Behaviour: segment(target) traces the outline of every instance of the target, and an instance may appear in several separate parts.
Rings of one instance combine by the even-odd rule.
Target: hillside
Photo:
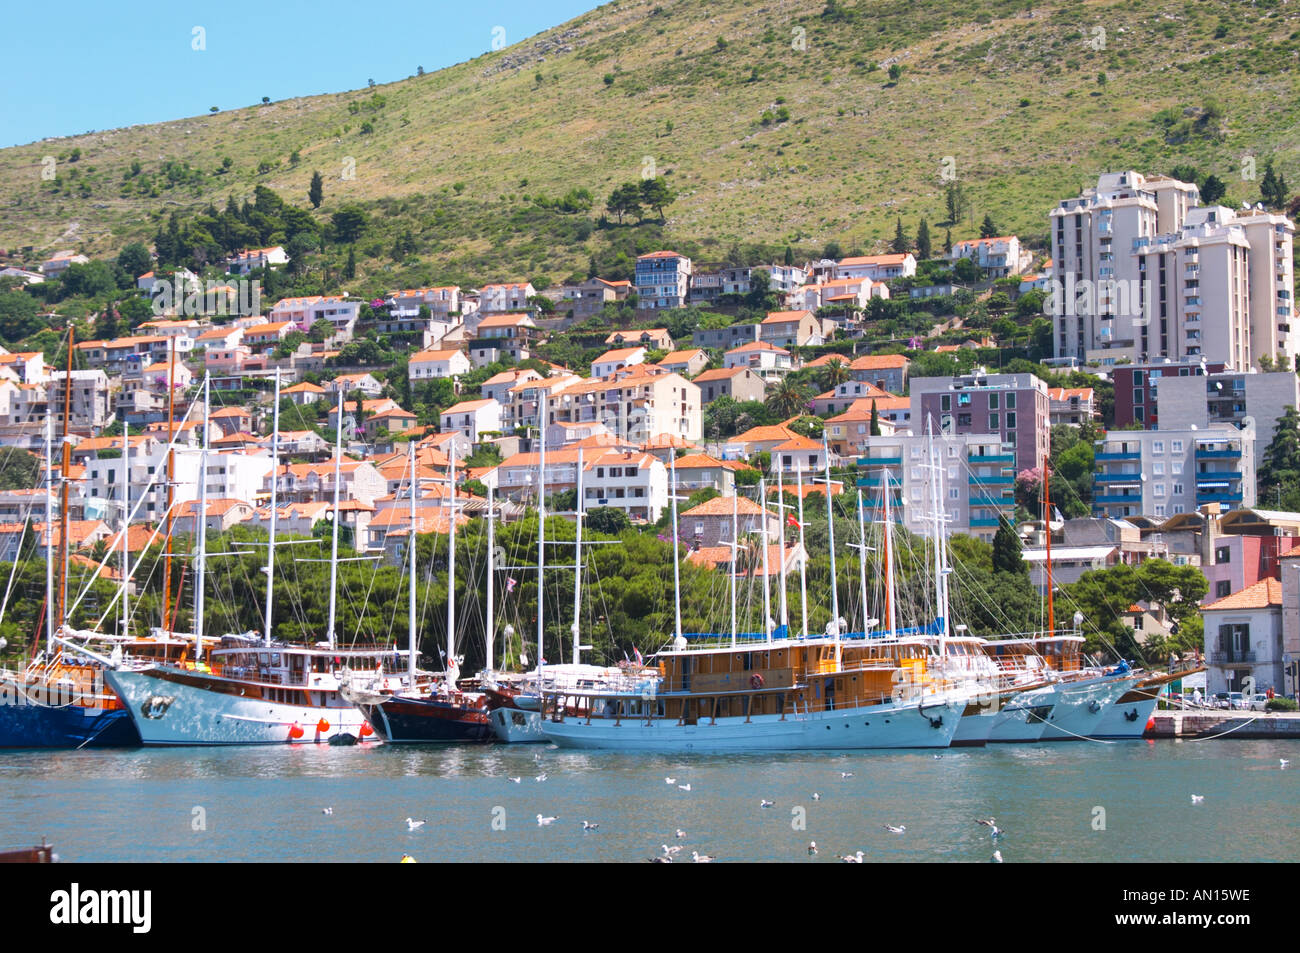
[[[59,247],[107,257],[131,239],[150,240],[167,214],[243,200],[262,184],[304,209],[313,170],[326,176],[320,218],[356,202],[372,213],[373,226],[357,245],[359,285],[585,274],[589,258],[663,244],[716,262],[740,243],[818,250],[834,239],[847,251],[881,246],[900,215],[911,234],[920,218],[944,222],[944,157],[971,201],[953,237],[974,235],[984,215],[1031,240],[1046,236],[1046,210],[1109,167],[1164,172],[1181,162],[1214,172],[1227,183],[1226,203],[1258,198],[1258,182],[1241,179],[1242,156],[1269,158],[1300,181],[1296,62],[1300,52],[1300,10],[1267,0],[1141,0],[1137,2],[996,0],[956,7],[945,0],[717,0],[636,0],[608,4],[539,36],[444,70],[369,89],[250,106],[178,121],[81,135],[0,150],[0,246],[31,262]],[[650,162],[679,193],[663,224],[602,228],[597,221],[612,187],[640,177]],[[591,212],[574,216],[536,207],[532,197],[558,198],[573,188],[588,188],[596,201]],[[55,159],[53,181],[40,177],[47,155]],[[343,249],[326,249],[329,262],[342,262]]]

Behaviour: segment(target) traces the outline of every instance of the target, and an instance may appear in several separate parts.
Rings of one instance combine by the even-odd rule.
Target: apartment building
[[[681,308],[686,304],[692,271],[691,259],[672,251],[658,251],[637,257],[635,268],[635,282],[639,305],[643,309]]]
[[[911,383],[913,427],[922,434],[928,421],[936,432],[960,434],[997,435],[1015,456],[1017,471],[1041,466],[1050,448],[1050,400],[1046,383],[1032,374],[993,374],[978,373],[952,378],[914,378]]]
[[[1163,517],[1193,512],[1206,503],[1218,503],[1223,511],[1256,506],[1254,427],[1240,429],[1228,424],[1212,424],[1203,429],[1140,431],[1110,431],[1096,446],[1095,459],[1097,467],[1093,483],[1093,515],[1120,518],[1132,516]]]

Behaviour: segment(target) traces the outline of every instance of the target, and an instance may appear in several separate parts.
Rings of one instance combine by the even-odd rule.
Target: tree
[[[1207,204],[1215,204],[1226,194],[1226,184],[1215,175],[1211,173],[1200,186],[1200,195],[1203,202]]]
[[[787,419],[800,413],[804,410],[807,397],[803,388],[791,378],[787,377],[776,385],[768,395],[765,402],[767,407],[773,411],[779,419]]]
[[[918,258],[925,260],[931,258],[932,252],[932,243],[928,223],[926,219],[922,218],[918,228],[916,239],[916,245]]]
[[[947,213],[947,222],[954,225],[963,218],[968,204],[961,182],[955,180],[948,183],[945,192],[945,202]]]
[[[323,177],[319,171],[314,171],[309,188],[308,196],[309,200],[314,208],[319,208],[323,200]]]
[[[656,211],[662,221],[664,217],[664,208],[676,200],[676,194],[669,186],[665,178],[660,175],[652,179],[642,179],[639,188],[641,202]]]
[[[1271,502],[1276,505],[1295,496],[1300,496],[1300,414],[1295,407],[1287,406],[1282,417],[1277,420],[1274,435],[1264,452],[1257,476],[1257,496],[1262,506]]]
[[[368,223],[366,213],[357,206],[348,206],[335,213],[330,217],[335,239],[341,243],[352,243],[358,240],[364,232]]]
[[[356,260],[355,245],[350,245],[348,255],[342,275],[345,280],[351,280],[355,279],[356,273]]]
[[[869,432],[870,436],[880,436],[881,432],[876,401],[873,399],[871,406],[871,415]]]
[[[888,72],[889,79],[893,82],[898,82],[903,72],[903,67],[896,63],[890,66]]]
[[[784,252],[783,259],[783,263],[788,266],[793,265],[794,263],[794,254],[791,246],[787,245]]]
[[[37,458],[30,453],[15,447],[0,447],[0,491],[27,490],[35,488],[40,481],[43,465]]]
[[[945,232],[944,245],[943,245],[945,256],[951,253],[953,245],[950,229],[946,229]]]
[[[980,238],[992,238],[998,236],[998,230],[990,215],[986,214],[981,225],[980,234]]]
[[[0,293],[0,339],[9,344],[13,344],[45,328],[47,324],[38,317],[39,308],[36,300],[26,292],[13,291]]]
[[[897,219],[895,235],[891,243],[891,250],[897,254],[905,254],[909,249],[910,245],[910,241],[903,228],[901,217]]]
[[[148,249],[143,243],[134,242],[125,246],[117,256],[117,265],[128,275],[134,279],[150,270],[152,260]]]
[[[643,213],[640,186],[635,183],[626,183],[615,188],[610,195],[606,205],[606,211],[616,215],[621,225],[624,214],[635,214],[639,219]]]
[[[631,529],[631,520],[624,510],[611,507],[599,507],[587,511],[585,518],[586,527],[593,532],[614,536],[618,536]]]
[[[1028,574],[1028,568],[1022,557],[1020,540],[1009,520],[1005,518],[999,518],[999,526],[994,537],[992,547],[992,562],[994,571],[999,573]]]
[[[1270,208],[1281,208],[1286,204],[1287,194],[1287,188],[1283,176],[1275,171],[1271,158],[1265,162],[1265,172],[1260,184],[1260,194],[1264,204]]]

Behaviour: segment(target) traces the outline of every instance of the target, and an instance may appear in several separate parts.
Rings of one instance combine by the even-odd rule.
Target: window
[[[1013,431],[1016,427],[1016,413],[1012,412],[1008,412],[1006,415],[1006,428]]]
[[[1215,594],[1216,598],[1222,598],[1231,594],[1231,582],[1226,580],[1222,580],[1215,583]]]
[[[941,410],[946,412],[951,410],[951,395],[941,395]]]
[[[1143,398],[1144,390],[1136,388],[1133,391],[1133,402],[1135,405],[1139,405],[1143,403]]]
[[[992,433],[1000,430],[1000,415],[996,413],[989,413],[989,428]]]
[[[1153,488],[1153,495],[1156,497],[1165,497],[1166,484],[1162,483],[1156,483]]]
[[[1215,560],[1216,564],[1226,564],[1231,562],[1231,548],[1227,546],[1216,547],[1215,554]]]
[[[1181,475],[1183,472],[1183,462],[1180,460],[1174,460],[1171,465],[1171,475]]]
[[[988,404],[989,410],[997,410],[999,407],[999,394],[995,393],[990,393],[988,397]]]
[[[1152,452],[1158,454],[1164,454],[1164,441],[1153,441],[1152,448]]]
[[[949,499],[954,500],[960,499],[960,493],[958,488],[952,488],[948,490],[948,495]]]
[[[1005,406],[1007,410],[1014,410],[1016,407],[1016,397],[1015,393],[1008,393],[1006,396],[1006,401]]]
[[[1173,495],[1178,496],[1183,495],[1184,491],[1184,484],[1180,483],[1173,483]],[[1181,510],[1177,510],[1177,512],[1181,512]]]
[[[1183,441],[1179,440],[1171,441],[1171,451],[1176,454],[1183,453]]]
[[[1163,462],[1155,462],[1153,465],[1153,476],[1164,476],[1164,466]]]

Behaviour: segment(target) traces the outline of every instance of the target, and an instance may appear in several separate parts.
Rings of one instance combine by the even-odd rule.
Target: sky
[[[476,0],[470,2],[367,0],[319,0],[305,3],[280,0],[233,4],[169,0],[111,3],[100,0],[68,0],[58,5],[55,17],[39,29],[0,30],[0,62],[4,63],[10,93],[0,117],[0,148],[76,134],[207,114],[211,105],[226,109],[256,104],[265,96],[275,100],[361,88],[372,78],[378,85],[414,75],[419,65],[428,73],[520,41],[596,7],[598,0]],[[31,25],[42,16],[33,8]]]

